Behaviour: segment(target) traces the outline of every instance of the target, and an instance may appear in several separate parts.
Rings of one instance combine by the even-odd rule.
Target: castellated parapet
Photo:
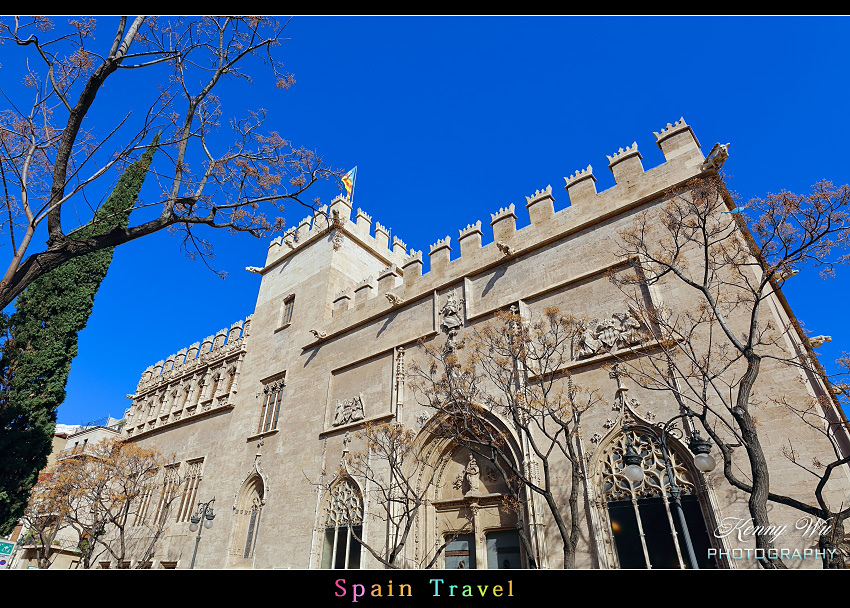
[[[352,238],[373,251],[378,256],[387,262],[400,266],[408,256],[406,243],[400,237],[391,235],[391,229],[380,222],[374,222],[374,233],[372,216],[359,207],[352,221],[352,205],[350,199],[339,194],[332,200],[330,205],[321,205],[314,211],[313,215],[303,218],[297,225],[286,230],[282,237],[277,237],[270,242],[265,265],[259,272],[265,272],[286,258],[326,235],[333,230]]]
[[[420,295],[441,287],[473,270],[499,263],[506,258],[532,250],[541,243],[565,236],[660,194],[664,190],[700,173],[705,159],[690,126],[682,118],[654,133],[655,139],[665,156],[665,163],[645,170],[637,140],[606,157],[616,185],[598,192],[592,164],[564,178],[570,204],[557,210],[551,184],[525,197],[528,224],[520,227],[516,204],[509,203],[490,215],[492,242],[486,244],[481,220],[472,222],[458,232],[459,256],[451,258],[451,237],[440,238],[429,247],[427,269],[421,251],[411,250],[382,223],[359,207],[353,215],[351,200],[341,195],[333,199],[329,208],[323,207],[271,244],[264,272],[334,229],[368,249],[393,270],[378,277],[373,275],[341,293],[328,294],[327,306],[332,318],[332,333],[361,318],[379,314],[390,306],[414,302]]]
[[[524,197],[529,223],[520,227],[515,203],[506,204],[490,215],[492,242],[485,244],[481,220],[471,222],[458,231],[459,255],[451,259],[451,238],[447,236],[439,239],[430,246],[427,269],[421,251],[412,250],[395,261],[399,278],[392,289],[393,298],[375,297],[385,291],[380,282],[377,290],[366,290],[371,304],[356,307],[348,305],[350,297],[337,296],[332,305],[333,319],[328,334],[338,333],[351,324],[379,314],[402,301],[406,305],[468,274],[501,262],[506,258],[532,250],[541,244],[570,234],[657,196],[666,189],[701,173],[705,159],[691,128],[682,118],[654,133],[656,141],[665,156],[665,163],[645,170],[637,140],[607,156],[608,164],[616,184],[599,192],[591,163],[564,178],[570,204],[557,210],[551,184]],[[356,231],[363,233],[371,229],[372,218],[358,209]],[[376,222],[376,234],[381,232],[382,225]],[[382,234],[379,241],[383,247]]]
[[[242,358],[246,350],[251,320],[250,316],[182,349],[150,366],[144,371],[136,389],[125,427],[125,433],[129,436],[142,434],[172,423],[184,422],[193,416],[229,406],[229,395],[237,390],[237,379]]]

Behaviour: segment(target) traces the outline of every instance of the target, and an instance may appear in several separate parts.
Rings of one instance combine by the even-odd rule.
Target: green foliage
[[[24,511],[30,490],[37,480],[38,473],[47,463],[56,424],[56,410],[66,397],[65,389],[72,362],[78,351],[78,334],[86,325],[92,310],[95,295],[112,261],[113,247],[74,258],[34,281],[16,300],[14,313],[1,319],[3,344],[0,353],[0,488],[0,534],[8,534]],[[91,222],[70,234],[70,238],[79,240],[127,227],[130,215],[149,168],[159,136],[153,142],[138,161],[128,167],[105,202],[95,213]]]

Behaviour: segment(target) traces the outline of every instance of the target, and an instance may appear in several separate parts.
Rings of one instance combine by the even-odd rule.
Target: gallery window
[[[324,541],[322,559],[322,568],[329,569],[360,569],[361,545],[357,539],[362,537],[363,504],[362,496],[359,490],[352,480],[345,478],[338,482],[331,488],[326,510]]]
[[[630,431],[619,434],[602,453],[602,493],[605,501],[607,516],[619,566],[627,569],[690,568],[687,555],[685,533],[669,496],[670,484],[662,451],[656,440],[640,432]],[[671,452],[671,466],[676,483],[682,490],[682,505],[689,534],[699,568],[718,568],[715,560],[707,557],[711,543],[693,477],[675,452]],[[634,484],[625,477],[623,458],[630,438],[634,450],[642,457],[643,480]]]
[[[187,461],[187,472],[180,504],[177,513],[177,522],[188,522],[193,514],[198,487],[202,478],[202,472],[203,458]]]
[[[278,420],[282,398],[284,383],[282,377],[281,379],[266,385],[263,391],[263,399],[257,432],[262,433],[271,431],[277,429]]]
[[[175,499],[179,486],[179,463],[165,467],[163,474],[163,483],[154,519],[155,525],[160,525],[164,523],[168,517],[172,503]]]

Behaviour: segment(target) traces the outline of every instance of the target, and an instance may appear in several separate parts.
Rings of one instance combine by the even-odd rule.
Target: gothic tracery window
[[[277,425],[279,416],[284,384],[282,379],[264,386],[263,400],[257,432],[262,433],[271,431],[277,429]]]
[[[620,434],[602,451],[601,474],[602,492],[618,561],[621,568],[690,568],[685,543],[685,534],[669,494],[671,485],[660,446],[655,439],[646,434],[632,430]],[[677,485],[682,491],[681,501],[690,538],[700,568],[717,568],[716,563],[708,557],[708,549],[711,545],[696,488],[689,471],[675,451],[671,451],[671,468]],[[632,441],[632,446],[641,457],[644,476],[643,481],[633,484],[625,477],[623,455],[626,451],[628,438]]]
[[[235,511],[234,526],[231,549],[231,554],[236,560],[253,558],[260,534],[263,507],[265,503],[265,485],[262,479],[258,474],[253,474],[244,484],[238,495]]]
[[[351,569],[356,569],[360,567],[361,545],[356,538],[362,538],[363,504],[362,496],[359,490],[351,479],[342,479],[331,487],[325,514],[325,524],[324,545],[322,561],[322,568]]]

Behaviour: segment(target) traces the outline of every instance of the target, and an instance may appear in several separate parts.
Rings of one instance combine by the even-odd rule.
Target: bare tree
[[[34,548],[38,569],[45,569],[49,568],[55,553],[57,537],[61,529],[67,525],[66,518],[67,503],[65,499],[65,490],[61,481],[56,478],[56,466],[41,472],[38,481],[31,491],[27,506],[21,519],[23,539],[20,545]]]
[[[429,568],[434,566],[448,544],[460,534],[468,530],[469,526],[445,537],[443,542],[431,551],[425,550],[418,560],[412,560],[404,551],[417,518],[429,500],[429,495],[434,491],[438,469],[426,456],[416,438],[416,433],[398,423],[367,423],[357,434],[365,442],[365,451],[347,454],[346,471],[363,480],[368,491],[366,499],[378,508],[368,510],[372,518],[385,524],[386,535],[383,546],[365,542],[355,534],[358,541],[372,556],[387,568],[400,568],[404,567]]]
[[[53,34],[53,23],[45,17],[13,18],[0,22],[0,41],[32,52],[23,74],[24,91],[4,91],[5,108],[0,108],[1,225],[12,252],[0,279],[0,308],[9,304],[33,279],[76,256],[121,244],[169,227],[182,233],[184,250],[193,255],[207,256],[210,245],[196,233],[199,225],[259,235],[283,227],[283,203],[290,201],[311,207],[302,196],[316,181],[337,176],[316,153],[287,141],[276,131],[261,132],[266,111],[257,110],[240,119],[230,119],[233,141],[224,144],[215,134],[225,116],[224,97],[215,93],[229,82],[251,83],[257,67],[264,63],[278,87],[288,88],[295,79],[274,56],[286,24],[270,18],[248,17],[159,18],[141,16],[118,18],[114,33],[104,48],[96,46],[94,19],[70,19],[67,28]],[[113,180],[144,148],[158,131],[162,134],[153,166],[159,176],[159,196],[139,203],[140,217],[127,228],[113,228],[76,240],[75,231],[91,222],[101,182]],[[124,92],[119,102],[98,103],[108,83]],[[40,251],[32,242],[45,227],[47,243]]]
[[[824,391],[809,407],[788,403],[778,389],[758,383],[765,365],[773,371],[788,366],[797,370],[815,387],[830,385],[812,349],[819,341],[807,338],[797,319],[783,312],[781,285],[806,266],[820,266],[828,276],[836,263],[848,260],[835,252],[848,247],[850,188],[820,181],[807,196],[784,192],[750,200],[747,206],[757,218],[750,227],[720,174],[701,176],[665,193],[666,204],[638,215],[632,227],[620,234],[622,256],[632,261],[634,272],[611,276],[628,296],[647,333],[642,356],[623,361],[627,374],[644,387],[673,393],[682,408],[691,408],[722,452],[724,476],[734,487],[749,494],[748,507],[755,526],[769,526],[768,500],[783,504],[829,522],[834,537],[820,539],[825,545],[836,546],[850,511],[847,504],[830,506],[825,493],[833,471],[848,462],[848,438],[846,420],[834,397]],[[817,478],[812,487],[812,502],[772,491],[769,465],[754,409],[771,402],[783,403],[808,425],[826,436],[833,453],[831,462],[808,469]],[[786,566],[771,550],[774,544],[767,535],[756,535],[756,548],[764,550],[761,566],[780,569]],[[675,288],[681,296],[674,305],[661,301],[662,294]],[[746,453],[746,468],[733,456],[739,447]],[[799,465],[799,455],[788,445],[784,454]],[[830,567],[843,565],[843,559],[824,564]],[[645,294],[656,289],[655,301]]]
[[[424,346],[429,361],[413,365],[415,387],[421,403],[436,410],[440,424],[434,432],[470,449],[493,464],[508,484],[515,511],[519,514],[518,531],[533,568],[541,560],[526,532],[527,517],[523,516],[534,494],[541,498],[551,514],[563,544],[563,565],[573,569],[579,536],[581,459],[577,450],[577,435],[582,414],[601,400],[596,393],[580,390],[565,369],[578,328],[576,320],[551,306],[538,318],[524,318],[515,308],[497,313],[493,320],[472,330],[470,337],[456,343],[451,335],[445,346]],[[491,422],[494,415],[507,423],[522,444],[514,447],[504,432]],[[567,464],[566,479],[555,474],[562,462]],[[566,511],[562,506],[562,492],[566,492]]]
[[[60,480],[65,493],[65,519],[78,531],[81,541],[80,549],[85,569],[93,566],[100,554],[106,556],[120,568],[127,567],[128,557],[135,557],[140,568],[153,556],[158,541],[166,529],[172,505],[179,496],[180,477],[176,466],[167,466],[169,461],[155,448],[148,449],[121,440],[106,439],[63,461],[60,468]]]

